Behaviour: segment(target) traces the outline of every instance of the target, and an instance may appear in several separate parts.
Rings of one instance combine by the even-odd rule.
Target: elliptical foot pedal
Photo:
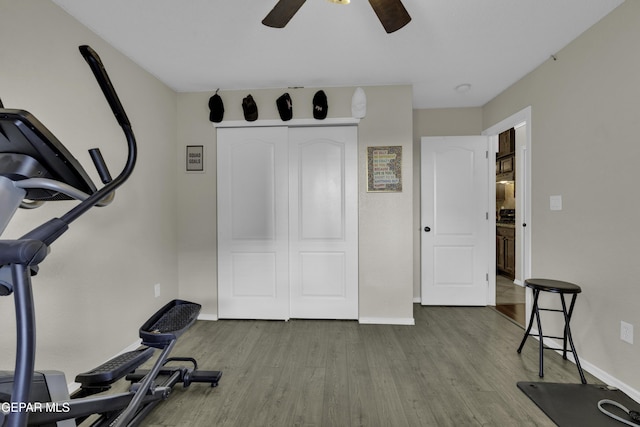
[[[131,351],[118,355],[99,366],[87,372],[79,374],[75,377],[75,382],[80,383],[83,388],[94,387],[103,387],[109,385],[135,370],[139,366],[151,358],[154,352],[153,348],[146,347]]]
[[[196,320],[201,308],[200,304],[190,302],[176,299],[167,304],[152,316],[139,330],[139,335],[142,340],[144,345],[157,348],[164,348],[171,342],[175,340],[187,330]]]
[[[186,380],[183,386],[187,387],[191,383],[210,383],[211,387],[217,387],[222,375],[222,371],[208,371],[194,370],[189,377],[189,384]]]

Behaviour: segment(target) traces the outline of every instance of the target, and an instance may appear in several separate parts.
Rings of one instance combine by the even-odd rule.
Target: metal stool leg
[[[564,294],[561,294],[561,298],[565,323],[564,335],[563,352],[563,358],[566,359],[566,350],[567,352],[566,343],[568,339],[571,350],[574,356],[575,362],[578,369],[582,384],[586,384],[587,382],[582,369],[580,363],[572,338],[570,327],[570,321],[574,306],[576,300],[577,294],[573,295],[569,311],[567,312]]]
[[[568,319],[570,320],[573,309],[576,297],[575,293],[573,296],[568,314],[567,313],[565,299],[565,295],[561,293],[560,296],[562,304],[562,309],[565,321],[565,325],[563,335],[563,351],[562,355],[565,360],[567,359],[566,352],[567,354],[567,340],[568,336],[567,331]]]
[[[536,313],[537,322],[539,339],[539,377],[544,377],[543,371],[544,349],[543,334],[541,325],[541,321],[539,313],[539,309],[536,301],[535,309]],[[537,290],[538,294],[540,292]]]
[[[537,290],[533,290],[534,299],[529,322],[523,338],[517,350],[518,353],[521,353],[522,349],[531,330],[533,324],[533,320],[535,315],[537,311],[537,303],[539,291]]]

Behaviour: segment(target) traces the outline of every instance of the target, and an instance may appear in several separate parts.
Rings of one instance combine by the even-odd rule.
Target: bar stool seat
[[[525,286],[531,288],[533,292],[533,304],[529,322],[523,338],[517,352],[520,353],[529,335],[535,335],[530,333],[535,318],[538,327],[539,347],[539,376],[543,377],[543,349],[562,350],[563,359],[567,359],[567,342],[568,342],[580,375],[581,381],[584,385],[587,383],[573,342],[570,327],[570,322],[578,292],[581,293],[581,287],[572,283],[557,280],[537,278],[533,278],[525,280]],[[549,311],[562,312],[564,317],[565,324],[563,337],[543,335],[540,315],[539,311]],[[556,309],[540,308],[538,304],[538,300],[540,292],[549,292],[559,294],[562,305],[562,310]],[[545,347],[542,339],[545,338],[563,339],[563,348],[559,348]],[[565,294],[573,295],[568,311],[565,300]]]

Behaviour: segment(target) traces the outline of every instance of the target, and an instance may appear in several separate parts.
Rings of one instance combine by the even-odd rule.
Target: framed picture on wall
[[[402,192],[402,146],[377,146],[373,147],[367,147],[367,192]]]
[[[186,172],[204,172],[204,150],[202,145],[186,146]]]

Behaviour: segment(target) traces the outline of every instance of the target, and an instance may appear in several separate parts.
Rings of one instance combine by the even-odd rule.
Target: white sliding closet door
[[[288,148],[286,127],[267,128],[217,129],[218,156],[217,160],[218,182],[218,309],[220,318],[280,319],[289,319],[288,226]]]
[[[338,127],[298,128],[291,129],[289,134],[290,152],[290,198],[289,202],[291,318],[358,319],[358,309],[357,158],[357,127],[353,126]]]
[[[291,128],[279,127],[220,128],[217,132],[218,156],[218,304],[219,318],[275,319],[302,318],[358,319],[357,167],[357,127],[353,126]]]

